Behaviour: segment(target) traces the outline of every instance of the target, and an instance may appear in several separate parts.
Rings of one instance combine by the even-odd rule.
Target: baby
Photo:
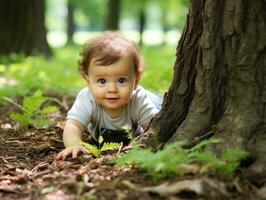
[[[151,120],[159,110],[163,98],[143,88],[139,84],[144,68],[142,58],[138,48],[135,44],[116,32],[104,32],[103,34],[95,38],[88,43],[83,50],[81,59],[79,62],[79,70],[86,82],[87,86],[79,92],[73,105],[67,115],[67,119],[63,134],[63,141],[66,148],[57,155],[57,159],[66,159],[67,156],[72,155],[73,158],[76,158],[79,152],[90,153],[79,143],[86,129],[96,142],[101,134],[105,140],[116,142],[123,142],[129,128],[132,133],[136,136],[141,134],[148,125]]]

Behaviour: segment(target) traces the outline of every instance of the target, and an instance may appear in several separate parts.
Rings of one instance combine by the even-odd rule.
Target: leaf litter
[[[15,124],[8,119],[6,114],[13,111],[11,106],[7,106],[0,108],[0,121],[1,125],[0,132],[0,200],[7,200],[13,199],[20,200],[31,199],[48,200],[70,200],[74,199],[89,200],[98,199],[102,200],[117,199],[121,200],[140,199],[146,200],[155,199],[248,199],[255,198],[262,199],[266,196],[265,187],[258,188],[251,184],[235,177],[230,180],[224,180],[220,177],[215,177],[213,174],[197,175],[193,173],[180,177],[160,180],[155,180],[150,177],[141,170],[129,166],[125,167],[120,167],[108,164],[106,161],[117,157],[117,151],[109,152],[98,158],[96,158],[91,155],[81,155],[77,159],[57,160],[54,158],[64,147],[62,141],[62,136],[64,121],[64,114],[55,118],[53,128],[38,129],[34,128],[26,129],[17,129]],[[119,153],[123,153],[120,148]]]

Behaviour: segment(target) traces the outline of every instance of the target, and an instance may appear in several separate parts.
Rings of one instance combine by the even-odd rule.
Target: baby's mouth
[[[110,98],[105,98],[108,100],[114,100],[112,101],[117,100],[120,98],[116,97],[112,97]]]

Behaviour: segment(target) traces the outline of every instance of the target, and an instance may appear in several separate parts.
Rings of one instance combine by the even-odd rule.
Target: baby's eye
[[[123,84],[127,82],[127,79],[125,78],[121,78],[117,81],[121,84]]]
[[[103,85],[106,84],[106,80],[102,78],[101,78],[97,80],[97,82]]]

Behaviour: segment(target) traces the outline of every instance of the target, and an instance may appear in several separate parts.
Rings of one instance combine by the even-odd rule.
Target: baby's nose
[[[108,92],[117,92],[118,91],[117,86],[115,83],[110,83],[108,88]]]

